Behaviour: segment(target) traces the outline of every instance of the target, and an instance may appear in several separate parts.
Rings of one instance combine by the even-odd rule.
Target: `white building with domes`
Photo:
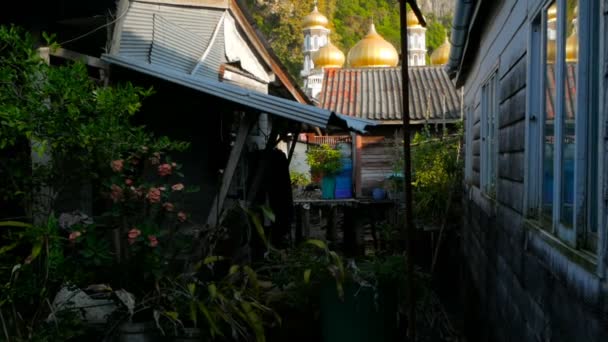
[[[304,35],[303,48],[304,58],[303,67],[300,73],[304,81],[304,89],[307,95],[314,101],[318,101],[319,94],[322,90],[325,69],[346,67],[351,68],[362,68],[395,67],[399,64],[399,54],[393,45],[387,41],[376,31],[374,23],[371,23],[368,33],[354,46],[350,50],[346,59],[343,52],[330,42],[329,20],[318,10],[317,5],[303,20],[303,31]],[[414,67],[425,66],[427,53],[426,42],[426,28],[421,25],[413,12],[409,11],[407,15],[408,55],[408,65]],[[432,64],[439,65],[447,63],[450,49],[450,45],[446,38],[445,43],[435,51],[431,57]]]

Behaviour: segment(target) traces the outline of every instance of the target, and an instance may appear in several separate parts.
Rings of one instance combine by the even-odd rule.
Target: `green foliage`
[[[80,185],[83,180],[92,180],[100,175],[99,171],[107,162],[140,146],[147,146],[152,149],[183,150],[188,144],[172,142],[165,138],[156,139],[142,127],[132,125],[130,121],[141,106],[141,101],[152,94],[152,90],[140,88],[127,83],[110,87],[99,86],[89,78],[86,66],[79,62],[61,66],[49,66],[39,55],[29,34],[15,27],[0,26],[0,149],[12,149],[21,152],[15,158],[0,161],[0,170],[9,177],[8,186],[0,191],[4,199],[19,200],[26,209],[36,188],[49,187],[52,191],[49,197],[51,204],[48,209],[52,209],[58,193],[68,188]],[[29,145],[42,161],[33,164],[32,174],[19,171],[30,162],[30,150],[23,145]],[[50,42],[52,37],[45,35]]]
[[[341,169],[341,152],[337,149],[330,146],[326,144],[321,145],[312,147],[307,151],[307,161],[313,172],[318,171],[322,172],[323,174],[330,175],[338,173]]]
[[[204,339],[232,336],[241,340],[253,340],[260,342],[266,341],[265,326],[281,320],[273,310],[261,302],[260,290],[256,272],[249,266],[232,265],[225,276],[215,279],[204,272],[200,271],[195,274],[183,274],[174,279],[167,278],[160,280],[159,303],[156,308],[157,323],[166,334],[179,336],[182,329],[195,327],[200,328]]]
[[[292,186],[301,187],[305,186],[309,184],[310,184],[310,178],[304,173],[302,173],[294,171],[290,171],[290,175],[291,183]]]
[[[373,18],[377,31],[399,51],[401,51],[399,0],[323,0],[318,2],[319,11],[328,18],[331,32],[331,41],[346,54],[361,39],[367,34],[370,24]],[[249,0],[247,1],[257,25],[269,40],[271,46],[293,77],[299,79],[303,62],[302,47],[304,39],[302,31],[302,19],[313,9],[313,0],[298,1],[294,0],[274,1],[259,1]],[[438,18],[431,12],[426,17],[428,25],[427,38],[427,46],[430,53],[444,42],[445,37],[452,23],[450,14]]]
[[[457,186],[461,183],[462,177],[463,162],[460,156],[460,150],[462,134],[462,123],[456,127],[456,133],[449,135],[444,131],[442,135],[432,134],[427,124],[422,132],[417,132],[412,141],[412,157],[415,217],[430,223],[436,223],[445,216],[450,204],[448,200],[452,197],[448,195],[455,191]]]
[[[427,49],[429,56],[436,49],[443,44],[447,36],[446,28],[438,21],[433,21],[428,24],[426,34]]]

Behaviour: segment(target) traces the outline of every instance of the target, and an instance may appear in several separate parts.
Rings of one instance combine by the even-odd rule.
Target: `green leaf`
[[[208,265],[206,264],[210,264],[223,260],[225,260],[225,257],[219,256],[208,256],[210,257],[206,257],[203,261],[203,264]]]
[[[36,259],[39,255],[42,249],[42,241],[38,241],[32,248],[32,250],[30,256],[27,257],[29,263],[30,263]]]
[[[262,211],[265,217],[269,220],[274,223],[276,219],[275,215],[272,210],[272,209],[267,206],[261,206]]]
[[[244,266],[244,270],[246,274],[247,273],[249,280],[253,286],[256,291],[260,290],[259,289],[259,285],[256,272],[250,267],[248,266]]]
[[[1,248],[0,249],[0,255],[2,255],[18,246],[18,242],[15,242],[15,243],[5,246]]]
[[[238,271],[240,267],[239,265],[232,265],[229,270],[229,275],[232,275]]]
[[[0,227],[6,227],[25,228],[31,228],[34,226],[31,224],[22,222],[14,221],[2,221],[4,222],[0,222]]]
[[[191,296],[194,296],[196,289],[196,284],[192,283],[188,283],[190,284],[187,284],[188,291]]]
[[[304,281],[307,285],[310,282],[311,270],[312,269],[306,269],[304,272],[303,279],[304,277]]]
[[[310,239],[305,242],[308,244],[310,244],[315,246],[321,249],[327,250],[328,248],[325,242],[315,239]]]
[[[210,296],[210,297],[212,300],[216,298],[217,294],[217,288],[215,284],[210,284],[208,285],[208,289]]]
[[[196,326],[197,320],[197,309],[196,302],[192,301],[189,306],[190,310],[190,318],[194,323],[195,327]]]
[[[206,307],[203,302],[199,302],[198,305],[200,311],[202,312],[206,319],[209,325],[212,337],[215,337],[215,335],[224,336],[220,329],[219,329],[215,320],[211,315],[209,311]]]

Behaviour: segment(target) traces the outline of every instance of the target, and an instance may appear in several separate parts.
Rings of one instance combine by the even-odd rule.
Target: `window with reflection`
[[[599,179],[598,175],[599,113],[597,103],[599,99],[599,28],[599,1],[555,0],[547,3],[531,23],[530,81],[527,91],[530,101],[528,117],[529,132],[528,151],[528,214],[538,217],[542,227],[573,247],[581,247],[593,251],[597,249],[597,237],[599,209],[598,196]]]

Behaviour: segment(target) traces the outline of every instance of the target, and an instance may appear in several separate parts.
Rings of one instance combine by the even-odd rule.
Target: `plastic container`
[[[324,175],[321,181],[322,197],[324,199],[334,199],[335,197],[336,181],[336,177],[334,176]]]
[[[335,198],[341,199],[348,198],[352,198],[352,170],[350,169],[343,172],[336,176],[335,191]]]
[[[350,158],[352,155],[352,147],[350,143],[338,143],[336,146],[337,149],[340,150],[341,154],[343,158]]]

